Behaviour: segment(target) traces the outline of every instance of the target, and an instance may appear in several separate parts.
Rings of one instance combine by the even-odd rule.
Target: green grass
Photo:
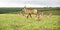
[[[32,14],[33,18],[30,18],[28,19],[20,17],[18,14],[0,14],[0,30],[39,30],[43,29],[44,30],[60,30],[60,23],[59,25],[60,20],[60,16],[58,15],[54,15],[50,18],[49,19],[47,18],[41,18],[40,21],[35,21],[34,18],[35,16],[33,15]]]

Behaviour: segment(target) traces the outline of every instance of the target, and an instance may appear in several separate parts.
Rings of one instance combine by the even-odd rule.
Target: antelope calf
[[[40,16],[42,18],[50,18],[52,15],[52,13],[47,14],[49,15],[45,15],[44,16],[43,11]]]
[[[44,13],[42,13],[44,12],[40,13],[40,18],[43,18],[44,17]]]
[[[39,21],[40,17],[40,14],[37,14],[35,18],[36,21]]]
[[[19,13],[19,16],[24,18],[27,17],[23,15],[25,14]]]
[[[21,16],[23,16],[23,14],[21,13],[18,14]]]
[[[52,13],[49,13],[47,17],[48,18],[50,18],[52,15]]]

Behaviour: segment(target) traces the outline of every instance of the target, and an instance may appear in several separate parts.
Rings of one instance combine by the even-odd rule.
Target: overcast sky
[[[48,7],[46,6],[51,7],[60,7],[60,0],[0,0],[0,7],[24,7],[26,5],[28,7]]]

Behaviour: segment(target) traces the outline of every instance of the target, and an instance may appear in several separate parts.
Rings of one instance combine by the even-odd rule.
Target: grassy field
[[[60,15],[54,15],[50,18],[49,19],[47,18],[41,18],[40,21],[35,21],[34,19],[35,15],[31,15],[34,17],[32,18],[30,18],[28,19],[20,17],[18,14],[0,14],[0,30],[60,30],[60,23],[59,25],[60,21]]]

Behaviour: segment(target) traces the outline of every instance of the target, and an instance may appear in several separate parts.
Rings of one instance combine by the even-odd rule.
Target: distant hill
[[[51,12],[56,15],[60,15],[60,7],[45,7],[41,8],[43,7],[36,8],[38,7],[31,7],[34,8],[38,10],[38,12],[44,12],[44,14],[49,14],[47,13]],[[8,7],[10,8],[6,7],[7,8],[3,7],[0,7],[0,14],[8,13],[15,14],[20,13],[18,12],[23,11],[23,7]],[[30,7],[28,7],[28,8],[32,8]]]

